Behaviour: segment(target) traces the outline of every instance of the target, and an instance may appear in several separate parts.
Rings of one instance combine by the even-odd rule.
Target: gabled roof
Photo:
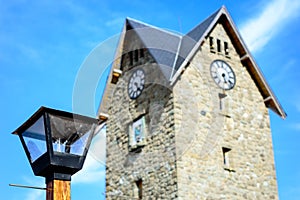
[[[145,48],[147,48],[149,52],[160,68],[166,79],[170,80],[172,73],[172,69],[173,69],[181,39],[181,35],[170,32],[138,21],[133,19],[127,18],[126,21],[127,32],[133,31],[137,34],[139,38],[142,42]]]
[[[248,71],[252,78],[255,82],[265,102],[266,106],[283,118],[285,118],[286,114],[270,87],[267,83],[263,75],[251,54],[247,48],[237,29],[226,8],[223,6],[218,10],[184,36],[155,27],[133,19],[127,18],[124,27],[125,34],[132,30],[136,33],[142,42],[145,48],[147,48],[168,81],[170,79],[170,85],[174,84],[181,74],[184,69],[192,59],[196,52],[217,23],[222,23],[232,42],[241,58],[241,61]],[[124,43],[125,37],[122,33],[122,37],[120,40],[118,48],[123,48],[124,52]],[[106,100],[108,94],[104,94],[101,104]],[[104,105],[100,105],[99,112],[104,112],[106,111],[100,108]],[[105,92],[112,90],[107,87],[106,86]],[[115,62],[114,68],[118,67]],[[119,49],[116,54],[120,53]],[[118,61],[118,62],[120,66],[120,61]],[[116,55],[117,57],[121,55]],[[112,68],[111,75],[113,70]]]
[[[198,42],[211,24],[213,20],[214,20],[216,16],[222,8],[221,9],[217,11],[202,22],[185,35],[182,37],[181,44],[179,52],[179,55],[175,65],[175,71],[177,71],[187,57],[188,55]]]

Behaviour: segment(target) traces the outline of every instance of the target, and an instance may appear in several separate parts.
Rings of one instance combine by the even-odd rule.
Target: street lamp
[[[48,108],[42,106],[38,111],[33,114],[29,119],[16,130],[12,133],[19,136],[25,152],[35,175],[45,177],[47,188],[46,200],[70,200],[70,186],[71,176],[82,169],[85,158],[93,136],[98,123],[97,119],[92,118],[80,115]]]

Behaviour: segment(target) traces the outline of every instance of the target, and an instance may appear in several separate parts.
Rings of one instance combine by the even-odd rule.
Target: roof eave
[[[250,74],[256,83],[264,99],[264,101],[265,105],[277,114],[283,119],[284,119],[288,116],[287,115],[277,98],[276,96],[267,82],[262,72],[258,66],[254,58],[249,50],[246,45],[246,44],[240,34],[234,22],[228,12],[226,8],[227,7],[223,7],[221,11],[223,11],[222,15],[223,17],[224,15],[229,23],[229,27],[226,28],[232,29],[234,37],[236,37],[237,50],[241,58],[242,64],[243,62],[243,58],[247,58],[245,60],[249,59],[248,65],[246,65],[249,69],[251,66],[254,70],[248,70]]]
[[[127,19],[126,19],[124,24],[122,30],[117,47],[115,51],[114,62],[113,60],[112,66],[108,75],[108,77],[103,94],[98,110],[98,115],[99,117],[101,113],[107,114],[108,112],[109,100],[111,96],[111,94],[114,89],[114,84],[111,84],[110,81],[112,78],[114,69],[120,69],[121,60],[122,56],[124,38],[125,36],[127,23]]]
[[[178,69],[176,73],[174,75],[170,81],[172,86],[175,83],[191,60],[195,54],[196,52],[199,48],[204,40],[211,31],[213,27],[216,23],[220,17],[222,13],[222,11],[225,7],[223,6],[219,11],[218,13],[212,21],[208,28],[207,29],[200,38],[198,42],[197,40],[195,45],[186,58]]]
[[[220,20],[223,22],[228,30],[231,31],[232,38],[236,44],[237,50],[241,58],[241,61],[244,62],[248,59],[247,69],[257,85],[264,99],[265,105],[272,110],[282,118],[285,119],[287,115],[283,108],[276,97],[268,84],[265,79],[263,74],[256,63],[241,36],[237,28],[227,10],[225,6],[222,6],[218,13],[212,21],[207,30],[203,34],[199,40],[174,75],[171,80],[171,85],[175,84],[175,83],[180,76],[199,48],[209,34],[212,30],[216,23]],[[222,18],[220,17],[225,16]]]

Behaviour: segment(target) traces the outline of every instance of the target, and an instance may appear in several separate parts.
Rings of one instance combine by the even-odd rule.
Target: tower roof
[[[285,118],[286,114],[267,82],[242,38],[239,33],[225,6],[222,7],[186,34],[182,35],[178,33],[174,33],[130,18],[127,18],[123,29],[125,33],[121,36],[118,48],[122,48],[121,53],[123,54],[131,49],[126,49],[125,36],[128,32],[133,31],[137,34],[143,44],[144,48],[147,48],[149,52],[156,62],[164,75],[166,79],[170,81],[170,85],[175,84],[184,69],[189,63],[201,45],[217,23],[222,23],[236,49],[242,63],[246,68],[257,86],[264,100],[266,106],[272,110],[281,117]],[[108,97],[107,90],[110,91],[109,86],[106,86],[101,104],[99,108],[99,113],[103,112],[106,113],[103,105]],[[114,63],[110,75],[111,76],[113,69],[120,68],[120,60],[118,64]],[[117,54],[121,54],[120,50],[116,50]],[[122,56],[116,55],[116,58]]]
[[[170,80],[174,66],[176,62],[176,56],[178,52],[182,38],[182,36],[176,33],[173,33],[144,23],[133,19],[127,18],[126,21],[127,32],[134,31],[138,36],[142,42],[144,47],[148,49],[149,52],[156,62],[167,80]],[[127,50],[130,51],[131,49]]]

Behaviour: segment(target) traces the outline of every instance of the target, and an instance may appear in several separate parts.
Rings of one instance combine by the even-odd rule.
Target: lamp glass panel
[[[52,138],[53,150],[56,152],[79,155],[82,156],[87,145],[89,140],[93,133],[94,125],[90,124],[78,119],[59,116],[53,115],[49,115],[50,117],[51,130],[52,134]]]
[[[46,139],[45,135],[44,118],[42,115],[37,121],[24,132],[23,131],[22,136],[25,142],[27,148],[30,154],[30,158],[31,162],[33,162],[45,153],[47,152]]]

